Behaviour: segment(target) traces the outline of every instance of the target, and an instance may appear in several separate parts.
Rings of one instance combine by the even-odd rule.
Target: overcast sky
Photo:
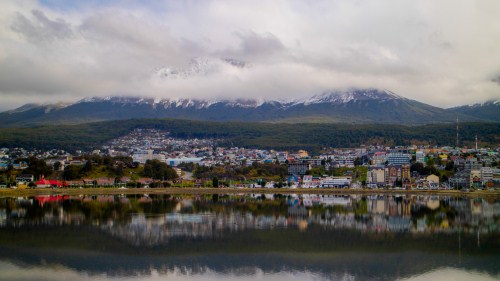
[[[29,102],[46,103],[75,101],[84,97],[122,95],[174,98],[228,98],[233,97],[279,99],[308,96],[336,89],[371,87],[390,90],[402,96],[441,107],[449,107],[500,98],[500,1],[496,0],[428,0],[375,0],[323,1],[319,0],[183,1],[142,0],[138,1],[87,0],[83,1],[43,0],[1,0],[0,8],[0,110],[7,110]]]

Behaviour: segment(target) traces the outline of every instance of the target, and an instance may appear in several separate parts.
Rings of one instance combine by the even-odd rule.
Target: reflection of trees
[[[36,198],[26,199],[0,198],[0,209],[4,209],[5,224],[45,224],[49,225],[70,224],[109,225],[113,227],[130,225],[137,214],[144,214],[144,224],[137,224],[137,219],[134,228],[138,230],[145,226],[159,226],[158,231],[168,232],[174,226],[180,229],[187,227],[188,222],[181,220],[174,223],[156,220],[170,214],[194,215],[202,215],[217,219],[216,223],[210,220],[211,229],[239,231],[250,229],[272,228],[278,225],[288,228],[298,228],[304,231],[314,224],[333,229],[350,229],[365,232],[414,232],[418,233],[441,232],[457,232],[459,227],[464,232],[478,231],[487,232],[498,232],[500,213],[499,202],[493,201],[464,199],[444,197],[414,196],[340,196],[302,195],[298,196],[286,195],[257,195],[241,196],[233,195],[193,195],[189,196],[153,195],[66,197],[62,199],[55,198],[42,200]],[[203,226],[195,222],[191,230],[185,229],[184,235],[193,235]]]

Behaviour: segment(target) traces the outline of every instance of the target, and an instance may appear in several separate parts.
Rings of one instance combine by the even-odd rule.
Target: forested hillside
[[[223,140],[223,145],[283,149],[305,149],[318,150],[324,147],[356,147],[363,144],[396,145],[421,144],[442,145],[454,145],[456,137],[456,124],[439,124],[416,126],[369,124],[358,125],[336,124],[299,124],[231,122],[214,122],[165,119],[138,119],[133,120],[109,121],[76,125],[44,126],[29,128],[0,128],[0,147],[16,147],[50,149],[59,148],[71,151],[97,148],[112,139],[125,134],[136,128],[155,128],[169,131],[172,137],[183,138],[217,138]],[[500,123],[465,123],[460,125],[460,145],[474,145],[476,134],[481,145],[499,146],[500,140]]]

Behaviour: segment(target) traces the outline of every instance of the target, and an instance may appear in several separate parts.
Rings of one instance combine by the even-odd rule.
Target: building
[[[191,163],[198,164],[204,159],[202,158],[198,158],[192,157],[190,158],[185,157],[181,158],[169,158],[164,161],[169,165],[173,167],[175,167],[182,163]]]
[[[493,169],[490,167],[481,167],[480,172],[480,174],[481,182],[483,186],[486,185],[487,182],[493,181]]]
[[[299,150],[298,153],[297,153],[300,158],[304,158],[309,156],[308,152],[304,150]]]
[[[326,188],[347,188],[350,186],[351,182],[351,178],[349,177],[332,177],[324,179],[321,182],[321,187]]]
[[[25,183],[29,183],[34,181],[34,175],[32,174],[21,174],[16,177],[16,182],[18,183],[20,182]]]
[[[419,163],[425,164],[425,152],[422,150],[417,150],[416,153],[416,162]]]
[[[401,178],[404,182],[404,180],[408,180],[409,181],[411,179],[410,166],[409,164],[403,164],[401,167]]]
[[[500,169],[496,168],[497,169],[492,169],[492,181],[497,184],[500,184]]]
[[[376,185],[377,187],[385,185],[385,171],[383,167],[369,167],[367,174],[367,184],[370,186],[375,187],[372,185]]]
[[[277,159],[279,162],[280,163],[285,163],[288,157],[288,153],[286,152],[277,152],[276,155]]]
[[[380,151],[381,152],[376,152],[372,157],[372,165],[377,166],[384,165],[386,161],[386,156],[387,158],[386,152]]]
[[[182,170],[179,168],[173,168],[175,171],[179,179],[180,178],[182,177]]]
[[[428,176],[427,175],[426,179],[429,184],[430,187],[435,187],[439,186],[439,177],[435,175],[432,174]]]
[[[471,170],[470,172],[470,176],[469,181],[470,179],[470,185],[468,186],[472,187],[477,188],[482,186],[481,179],[481,171],[479,170]]]
[[[465,160],[464,169],[469,171],[476,170],[480,170],[482,166],[482,164],[476,160],[478,159],[476,158],[469,158]]]
[[[306,163],[289,163],[288,166],[288,175],[298,175],[302,176],[306,174],[307,171],[311,168],[310,164]]]
[[[350,168],[354,167],[354,162],[356,158],[355,156],[351,155],[343,155],[341,156],[336,156],[334,159],[334,167],[348,167]]]
[[[387,160],[388,165],[397,165],[410,164],[411,158],[411,156],[410,155],[406,153],[396,152],[392,152],[387,155]]]
[[[460,171],[456,173],[455,174],[455,175],[451,177],[450,176],[449,182],[450,186],[456,189],[466,188],[470,186],[470,173],[466,171]]]
[[[396,181],[400,181],[402,180],[401,173],[402,175],[402,170],[401,166],[397,165],[390,165],[392,166],[387,166],[384,171],[385,173],[385,181],[387,186],[395,186],[396,182]]]
[[[149,160],[157,160],[161,162],[166,162],[165,155],[161,154],[155,154],[154,155],[153,150],[147,150],[145,151],[139,151],[133,154],[132,157],[133,161],[135,162],[139,162],[140,164],[144,164]]]

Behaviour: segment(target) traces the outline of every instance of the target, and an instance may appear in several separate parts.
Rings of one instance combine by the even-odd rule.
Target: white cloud
[[[443,107],[472,103],[500,97],[500,54],[497,50],[500,36],[500,2],[494,0],[438,1],[263,1],[257,5],[252,1],[126,1],[92,1],[70,4],[60,1],[51,1],[45,6],[35,1],[12,1],[3,1],[0,17],[0,111],[31,101],[51,102],[73,100],[89,96],[105,96],[121,94],[168,97],[243,97],[278,98],[311,95],[327,90],[350,87],[375,87],[389,89],[403,96]],[[213,61],[229,58],[244,62],[247,67],[239,69],[223,63],[210,71],[208,76],[198,75],[183,80],[159,79],[154,72],[160,68],[186,69],[194,57]]]

